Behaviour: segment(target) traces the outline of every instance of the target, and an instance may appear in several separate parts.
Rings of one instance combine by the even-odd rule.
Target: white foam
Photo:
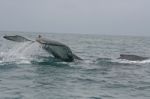
[[[35,57],[33,56],[43,55],[44,52],[44,55],[48,55],[45,51],[40,48],[38,43],[34,42],[25,42],[23,43],[18,43],[12,48],[8,50],[1,52],[0,55],[1,60],[0,63],[5,62],[14,62],[19,64],[23,63],[24,64],[30,64],[30,62],[34,59],[35,61]]]
[[[112,62],[122,63],[129,64],[143,64],[150,63],[150,59],[145,60],[141,61],[133,61],[122,59],[113,59]]]

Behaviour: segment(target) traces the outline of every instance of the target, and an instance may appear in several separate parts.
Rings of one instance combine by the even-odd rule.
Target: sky
[[[92,34],[121,35],[149,35],[150,37],[150,0],[0,0],[0,31],[13,31],[34,32],[38,32],[61,33],[85,33]]]

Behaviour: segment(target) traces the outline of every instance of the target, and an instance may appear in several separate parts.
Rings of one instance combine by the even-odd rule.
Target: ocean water
[[[13,42],[3,39],[3,35],[13,35],[17,34],[33,40],[36,38],[39,33],[15,32],[0,32],[0,99],[150,99],[150,59],[142,61],[130,61],[117,59],[121,53],[140,55],[143,56],[150,57],[150,37],[144,37],[116,36],[93,35],[85,34],[67,34],[45,33],[40,34],[44,37],[61,42],[67,45],[71,48],[74,53],[83,59],[83,61],[77,61],[69,63],[63,62],[57,62],[54,58],[50,58],[50,55],[43,50],[38,43],[29,43],[31,42],[19,43]]]

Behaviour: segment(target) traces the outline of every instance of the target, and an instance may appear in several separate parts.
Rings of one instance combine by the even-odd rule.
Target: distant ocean
[[[63,62],[57,62],[53,59],[49,58],[49,54],[42,49],[38,43],[19,43],[8,41],[3,38],[4,35],[20,35],[33,40],[37,37],[40,33],[14,32],[0,32],[0,99],[150,99],[150,59],[142,61],[129,61],[125,60],[117,59],[120,54],[133,54],[143,56],[150,57],[150,37],[126,36],[112,36],[85,34],[74,34],[42,33],[40,34],[44,37],[61,42],[67,45],[71,48],[74,53],[83,59],[83,61],[78,61],[69,63]]]

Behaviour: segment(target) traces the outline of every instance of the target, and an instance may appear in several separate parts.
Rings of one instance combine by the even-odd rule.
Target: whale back
[[[119,60],[120,59],[124,59],[132,61],[140,61],[148,59],[148,57],[144,57],[136,55],[124,54],[120,54]]]

